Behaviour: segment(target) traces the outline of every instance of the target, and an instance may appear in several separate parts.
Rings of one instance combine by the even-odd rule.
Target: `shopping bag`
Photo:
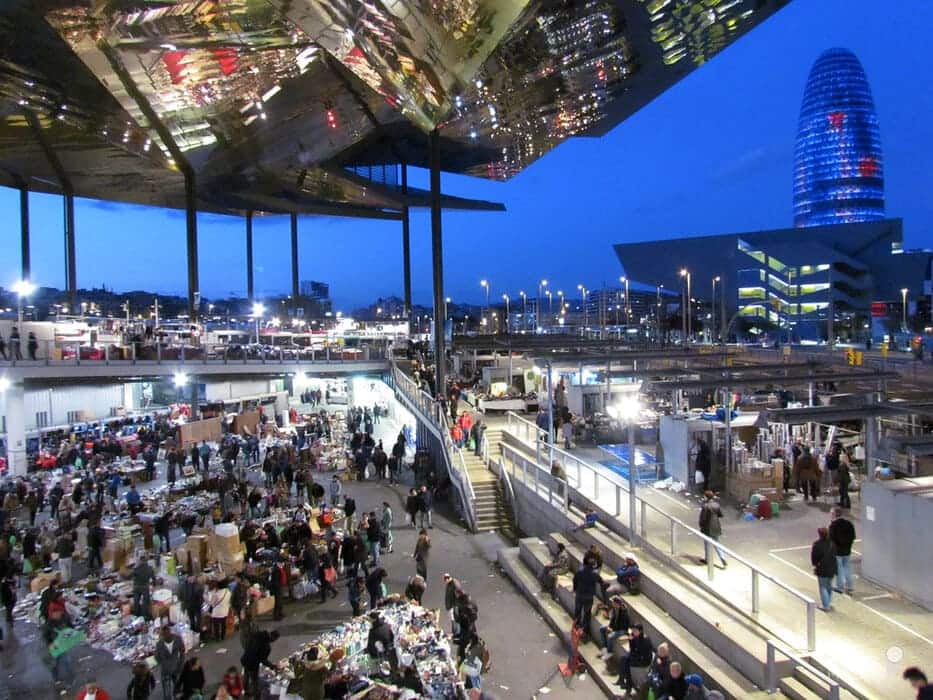
[[[68,627],[66,627],[57,634],[54,640],[49,646],[49,650],[50,654],[53,658],[57,658],[66,653],[76,646],[84,642],[86,638],[85,634],[80,630]]]

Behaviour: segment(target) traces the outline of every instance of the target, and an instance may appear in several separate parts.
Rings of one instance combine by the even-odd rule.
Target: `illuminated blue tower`
[[[802,227],[880,220],[884,218],[883,172],[880,132],[871,92],[865,73],[857,57],[848,49],[832,48],[820,55],[810,71],[801,106],[795,152],[794,175],[794,210],[795,226]]]

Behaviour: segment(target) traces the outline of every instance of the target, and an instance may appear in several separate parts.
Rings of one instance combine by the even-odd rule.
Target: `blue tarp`
[[[639,483],[652,482],[665,476],[663,470],[659,470],[659,465],[652,454],[642,449],[636,447],[634,451],[635,465],[635,480]],[[613,459],[601,460],[601,464],[628,480],[629,476],[630,455],[628,444],[609,444],[598,446],[600,450],[612,455]]]

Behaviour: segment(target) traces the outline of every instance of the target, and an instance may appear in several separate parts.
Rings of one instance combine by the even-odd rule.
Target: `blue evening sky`
[[[790,226],[793,146],[800,98],[811,64],[822,50],[836,45],[851,48],[861,60],[872,87],[881,126],[888,215],[904,218],[906,247],[933,247],[933,163],[933,90],[928,89],[933,62],[930,49],[933,3],[909,0],[881,3],[869,0],[797,0],[601,139],[576,139],[566,142],[506,184],[444,174],[443,189],[454,194],[505,202],[507,213],[446,213],[444,219],[446,293],[457,300],[481,302],[480,278],[490,279],[494,297],[533,290],[541,277],[570,293],[580,282],[591,288],[612,283],[622,273],[612,243]],[[82,200],[76,206],[79,285],[184,293],[186,281],[183,213]],[[300,278],[329,281],[338,308],[347,309],[386,295],[402,295],[400,224],[305,216],[300,222]],[[207,298],[246,293],[243,220],[203,214],[199,217],[201,293]],[[61,199],[53,196],[31,195],[33,281],[43,285],[64,286]],[[290,289],[288,217],[256,219],[256,289],[261,294],[285,293]],[[19,275],[18,193],[0,187],[0,215],[7,231],[0,239],[0,285],[8,287]],[[430,227],[428,212],[416,212],[412,219],[414,302],[431,304]],[[426,173],[416,171],[413,184],[427,186]]]

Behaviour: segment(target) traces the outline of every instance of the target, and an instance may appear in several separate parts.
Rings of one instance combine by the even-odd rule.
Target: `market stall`
[[[280,661],[274,669],[261,669],[261,682],[267,686],[271,696],[293,698],[298,696],[303,661],[309,648],[317,647],[319,658],[330,660],[330,668],[324,684],[329,697],[365,698],[372,700],[411,698],[438,698],[457,700],[467,697],[458,676],[449,640],[439,626],[436,612],[407,602],[395,601],[377,609],[377,614],[392,630],[396,646],[375,657],[367,651],[369,635],[374,623],[369,615],[355,617],[301,646],[296,652]]]

